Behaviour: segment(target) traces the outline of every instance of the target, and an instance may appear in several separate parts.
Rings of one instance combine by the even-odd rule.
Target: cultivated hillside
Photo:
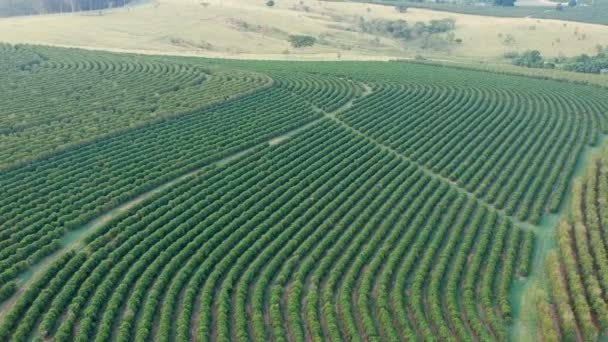
[[[0,341],[231,341],[397,341],[401,340],[532,341],[538,336],[602,336],[608,325],[606,270],[600,268],[601,285],[596,287],[594,261],[605,265],[602,241],[593,245],[593,257],[583,252],[586,232],[575,228],[576,239],[568,239],[568,229],[554,230],[573,200],[573,179],[584,171],[585,160],[604,142],[608,127],[607,90],[597,87],[408,62],[314,62],[238,61],[132,55],[58,48],[0,44],[0,189]],[[546,281],[544,263],[551,258],[564,265],[569,284]],[[581,192],[590,196],[585,208],[595,207],[596,189],[605,194],[605,176],[589,183]],[[586,210],[583,218],[596,242],[606,233],[593,226],[592,211]],[[547,290],[548,301],[537,301],[541,289]],[[577,242],[575,253],[568,250],[570,240]],[[557,237],[561,259],[555,259]]]

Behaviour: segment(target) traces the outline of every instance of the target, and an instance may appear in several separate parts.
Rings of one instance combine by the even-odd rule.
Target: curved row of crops
[[[57,240],[68,230],[77,228],[104,212],[140,194],[189,172],[305,124],[318,117],[306,103],[282,89],[270,88],[244,98],[219,105],[202,112],[197,112],[104,139],[94,144],[88,144],[37,162],[0,173],[3,194],[0,206],[0,287],[9,281],[34,262],[59,247]]]
[[[549,320],[541,326],[541,333],[546,339],[560,336],[566,340],[594,340],[608,329],[608,209],[608,160],[603,156],[592,161],[587,176],[581,181],[575,183],[573,198],[569,217],[563,220],[557,228],[558,240],[558,251],[547,258],[547,267],[550,289],[549,303],[539,303],[540,315],[550,313],[553,320]]]
[[[558,207],[581,149],[605,129],[606,106],[596,89],[534,80],[518,86],[519,78],[404,63],[316,63],[230,62],[121,55],[73,50],[1,45],[0,72],[13,77],[5,89],[15,88],[8,103],[14,116],[0,114],[0,121],[24,133],[0,135],[0,139],[20,137],[22,154],[0,171],[0,305],[0,334],[0,341],[42,339],[91,341],[208,340],[506,340],[513,313],[509,296],[514,277],[527,277],[536,236],[518,228],[506,214],[536,222],[548,210]],[[90,233],[76,250],[64,250],[26,286],[15,279],[42,258],[64,247],[61,241],[71,229],[82,227],[99,215],[196,170],[196,174],[153,192]],[[48,134],[79,128],[87,139],[66,138],[67,149],[42,154]],[[133,114],[155,101],[166,112],[159,119]],[[103,118],[112,129],[100,136],[86,130]],[[17,90],[34,89],[43,99],[34,102]],[[119,97],[112,87],[113,81],[130,89]],[[182,111],[192,105],[205,102],[205,109]],[[114,116],[98,108],[122,108]],[[68,103],[61,111],[51,103]],[[131,120],[147,124],[129,128]],[[50,86],[59,78],[63,79],[56,88]]]
[[[558,209],[581,150],[587,144],[594,144],[605,124],[608,113],[608,104],[599,97],[588,96],[584,98],[572,93],[567,87],[555,87],[546,92],[541,89],[534,93],[526,93],[507,87],[445,85],[404,82],[400,84],[377,84],[374,94],[357,102],[354,109],[343,114],[339,118],[363,134],[401,153],[429,170],[454,182],[459,186],[521,220],[529,220],[537,224],[546,212]]]
[[[19,298],[0,324],[0,340],[22,340],[31,337],[104,341],[113,336],[119,340],[219,339],[298,340],[322,338],[346,339],[449,338],[455,332],[460,339],[484,338],[506,339],[504,323],[509,320],[507,289],[521,261],[516,252],[525,241],[519,230],[501,216],[442,182],[428,176],[413,165],[326,120],[307,129],[287,143],[261,149],[224,166],[204,169],[199,175],[166,190],[116,218],[89,236],[85,250],[63,256]]]
[[[364,90],[359,82],[338,77],[319,76],[314,74],[304,73],[289,74],[275,73],[272,77],[278,85],[306,99],[322,110],[329,112],[335,111],[346,104],[349,100],[362,94]]]
[[[155,120],[199,110],[203,107],[270,86],[271,80],[267,77],[253,72],[230,72],[219,69],[130,56],[108,56],[104,54],[80,53],[76,50],[62,50],[18,46],[1,55],[0,85],[0,169],[55,153],[59,149],[72,148],[76,145],[115,132],[147,124]]]

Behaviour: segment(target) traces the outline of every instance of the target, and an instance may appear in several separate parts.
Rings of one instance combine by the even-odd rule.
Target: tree
[[[306,47],[315,45],[316,40],[317,39],[311,36],[301,35],[290,35],[289,37],[289,41],[293,47],[298,48]]]
[[[568,2],[568,6],[573,7],[577,5],[577,0],[569,0]]]
[[[401,4],[396,6],[395,5],[395,9],[400,13],[406,13],[408,9],[408,6],[404,5],[405,4]]]
[[[556,6],[556,11],[563,11],[563,5],[560,3],[559,2]]]
[[[275,5],[275,1],[273,0],[269,0],[266,2],[266,6],[271,7],[273,7]]]
[[[515,65],[536,68],[540,68],[544,67],[544,60],[539,50],[528,50],[520,55],[520,56],[515,58],[513,62]]]
[[[116,7],[124,7],[135,0],[11,0],[8,2],[10,11],[3,15],[28,15],[54,13],[61,13],[65,11],[73,12],[91,10],[98,10]],[[3,8],[3,1],[6,2],[8,0],[0,0],[0,8]]]
[[[514,6],[516,0],[494,0],[494,4],[500,6]]]

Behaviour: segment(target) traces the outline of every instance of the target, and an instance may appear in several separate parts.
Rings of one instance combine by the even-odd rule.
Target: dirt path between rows
[[[161,185],[154,189],[144,193],[117,207],[112,209],[92,220],[88,223],[74,230],[70,231],[63,236],[60,241],[63,247],[59,250],[47,256],[33,265],[25,272],[19,275],[16,279],[18,286],[17,291],[8,299],[0,305],[0,320],[7,314],[27,287],[44,272],[48,266],[71,250],[79,251],[86,247],[83,241],[88,234],[98,229],[115,217],[128,211],[132,208],[140,204],[144,201],[169,188],[174,186],[196,175],[206,168],[213,165],[221,166],[225,165],[250,153],[256,149],[265,145],[276,145],[286,141],[302,131],[312,126],[324,118],[318,118],[300,127],[296,128],[277,136],[257,145],[246,148],[238,152],[190,172]]]

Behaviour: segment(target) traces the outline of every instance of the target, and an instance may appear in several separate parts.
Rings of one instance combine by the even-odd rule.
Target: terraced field
[[[40,47],[3,45],[0,53],[1,71],[14,95],[3,94],[1,151],[14,147],[2,160],[0,174],[0,341],[55,340],[101,341],[266,340],[510,340],[513,326],[521,320],[512,291],[515,280],[523,283],[533,270],[541,223],[548,214],[559,212],[569,194],[576,165],[588,147],[597,144],[608,128],[606,88],[407,63],[298,63],[226,61],[126,55]],[[25,89],[35,89],[38,96],[26,96]],[[65,141],[50,139],[67,134]]]

